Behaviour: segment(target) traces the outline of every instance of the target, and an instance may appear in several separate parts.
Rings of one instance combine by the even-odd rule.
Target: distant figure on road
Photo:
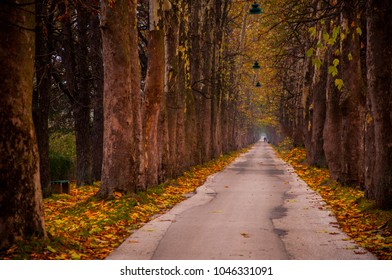
[[[263,139],[264,142],[268,142],[267,138],[265,136]]]

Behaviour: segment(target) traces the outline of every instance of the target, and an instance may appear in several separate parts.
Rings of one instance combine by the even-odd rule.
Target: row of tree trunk
[[[103,92],[103,71],[101,34],[99,24],[98,6],[95,0],[84,1],[41,0],[35,1],[36,35],[35,68],[33,99],[33,114],[37,137],[40,157],[41,183],[44,195],[48,197],[51,193],[51,180],[67,179],[65,178],[50,178],[49,141],[50,132],[64,130],[64,127],[74,132],[76,141],[76,180],[78,186],[88,184],[95,180],[100,180],[102,163],[102,152],[92,152],[102,150],[103,118],[102,98]],[[52,111],[60,112],[60,116],[68,115],[67,110],[72,116],[70,127],[50,117]]]
[[[239,126],[240,113],[235,110],[231,110],[233,102],[224,94],[222,70],[225,63],[223,59],[223,28],[228,12],[228,1],[165,1],[151,0],[149,4],[149,23],[147,53],[148,60],[145,81],[141,89],[138,50],[138,40],[136,15],[137,1],[118,1],[112,6],[103,0],[101,8],[102,15],[101,22],[105,71],[104,106],[104,154],[102,182],[98,195],[105,197],[113,195],[113,191],[134,192],[162,182],[179,174],[192,165],[203,163],[228,151],[240,148],[259,139],[257,126],[250,124]]]
[[[125,0],[107,0],[99,1],[39,0],[33,2],[25,0],[1,2],[0,35],[1,75],[3,79],[0,99],[2,106],[0,113],[0,189],[0,250],[6,249],[16,241],[36,236],[46,237],[43,214],[42,191],[50,196],[49,136],[51,128],[59,126],[74,131],[76,139],[77,163],[77,186],[101,179],[98,197],[111,197],[114,191],[136,192],[178,175],[192,165],[200,164],[229,151],[241,148],[259,139],[259,127],[240,111],[238,107],[250,106],[250,102],[242,98],[237,87],[228,87],[234,74],[226,69],[236,69],[226,58],[231,53],[227,43],[229,0],[167,1],[149,0],[149,17],[141,18],[147,1]],[[55,109],[60,116],[72,115],[71,125],[67,121],[60,125],[49,114]],[[59,101],[63,96],[67,97],[67,105]],[[147,31],[142,23],[149,20]],[[52,108],[61,103],[61,108]]]
[[[293,137],[296,144],[304,144],[307,152],[309,164],[330,168],[331,177],[347,185],[364,187],[368,197],[375,199],[379,208],[392,208],[392,184],[391,127],[392,123],[391,106],[392,49],[388,41],[391,31],[392,19],[389,15],[392,10],[391,1],[376,1],[344,0],[337,3],[333,1],[312,1],[305,8],[315,18],[319,19],[315,25],[305,25],[306,30],[302,32],[302,44],[292,44],[297,47],[290,50],[298,56],[302,55],[303,59],[296,60],[297,70],[281,79],[282,84],[290,88],[295,98],[290,99],[283,93],[282,98],[295,114],[283,114],[281,119],[286,131]]]
[[[127,56],[132,55],[130,64],[132,80],[132,87],[129,92],[132,103],[128,109],[133,112],[128,126],[132,127],[133,155],[134,189],[143,188],[148,185],[155,184],[180,172],[191,165],[200,163],[224,152],[243,146],[247,133],[238,133],[236,128],[228,128],[231,119],[239,127],[244,127],[242,118],[234,105],[225,102],[238,93],[223,94],[221,73],[226,63],[222,58],[224,51],[222,47],[223,27],[227,20],[229,1],[185,1],[158,2],[140,1],[129,3],[138,12],[128,16],[132,26],[121,22],[123,30],[132,28],[130,42],[133,48]],[[61,127],[73,131],[76,139],[76,180],[78,187],[101,179],[103,156],[104,107],[106,112],[115,111],[110,103],[110,97],[103,103],[104,79],[103,66],[101,29],[104,35],[107,20],[102,20],[97,0],[83,1],[36,1],[36,38],[35,83],[33,99],[33,110],[41,162],[41,184],[45,197],[51,194],[51,181],[65,178],[50,178],[49,139],[51,130]],[[66,111],[70,111],[72,127],[51,118],[51,111],[59,111],[62,116],[68,116]],[[109,14],[115,13],[116,5],[109,0]],[[114,92],[117,85],[110,86],[106,82],[106,88]],[[51,100],[62,100],[63,108],[59,108],[58,102],[54,104]],[[223,134],[236,133],[234,140]],[[167,11],[159,11],[162,5],[168,7]],[[221,120],[223,113],[226,120]],[[122,70],[121,75],[128,74]]]

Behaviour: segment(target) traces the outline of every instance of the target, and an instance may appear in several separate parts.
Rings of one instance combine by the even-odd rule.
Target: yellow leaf
[[[71,254],[71,259],[74,260],[80,260],[81,259],[81,255],[78,254],[74,252]]]
[[[52,248],[52,247],[48,245],[46,248],[51,252],[54,253],[56,253],[56,250]]]

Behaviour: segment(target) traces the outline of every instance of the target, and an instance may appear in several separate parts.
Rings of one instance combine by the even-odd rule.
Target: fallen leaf
[[[368,252],[364,251],[355,251],[354,249],[354,253],[357,254],[365,254]]]
[[[286,201],[290,203],[294,203],[298,202],[298,201],[294,199],[290,199]]]
[[[71,254],[71,259],[74,260],[80,260],[81,259],[81,255],[78,254],[74,252],[74,253]]]
[[[245,232],[241,233],[241,235],[245,238],[250,238],[250,235],[247,233],[243,233]]]
[[[55,250],[55,249],[48,245],[46,248],[51,252],[54,253],[58,252]]]

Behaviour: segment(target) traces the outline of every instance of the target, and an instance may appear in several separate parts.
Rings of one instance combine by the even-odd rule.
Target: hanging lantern
[[[255,1],[252,5],[252,7],[249,12],[251,14],[261,14],[262,12],[262,10],[256,2]]]
[[[253,66],[251,67],[254,69],[260,69],[261,68],[258,62],[256,61],[255,61]]]
[[[255,86],[257,87],[261,87],[261,83],[259,82],[257,82]]]

